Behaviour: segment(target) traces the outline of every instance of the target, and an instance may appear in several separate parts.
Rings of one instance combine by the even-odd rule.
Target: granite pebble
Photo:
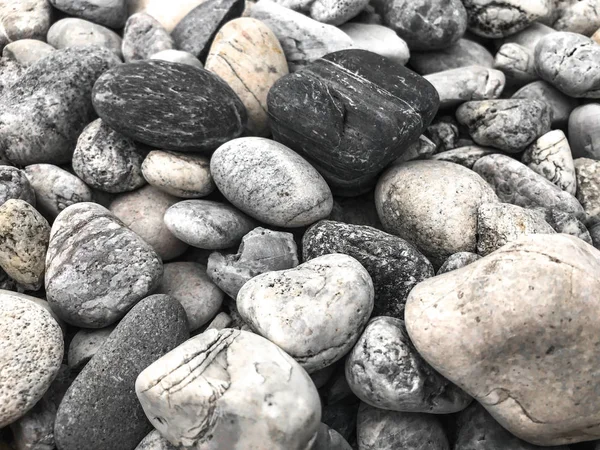
[[[4,0],[0,6],[0,49],[2,49],[6,44],[23,39],[31,39],[44,40],[51,22],[51,15],[52,9],[50,3],[46,0]]]
[[[129,62],[147,59],[153,55],[162,51],[174,49],[174,43],[173,39],[170,35],[155,18],[148,14],[141,12],[132,15],[128,18],[123,31],[122,50],[123,57],[125,62]]]
[[[585,211],[585,215],[586,223],[594,223],[600,220],[600,161],[593,160],[588,158],[576,158],[574,162],[577,180],[577,197]]]
[[[18,169],[18,168],[6,165],[0,165],[0,205],[11,199],[19,199],[27,202],[34,206],[36,205],[36,197],[34,189],[31,184],[30,180],[25,171]]]
[[[470,252],[458,252],[448,257],[444,262],[435,275],[439,275],[455,270],[457,270],[470,264],[476,261],[482,257],[476,253]]]

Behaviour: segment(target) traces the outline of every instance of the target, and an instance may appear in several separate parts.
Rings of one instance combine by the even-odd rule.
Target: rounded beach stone
[[[136,234],[127,228],[106,209],[96,203],[78,203],[67,208],[59,214],[52,227],[46,261],[46,272],[45,285],[48,302],[60,318],[73,325],[90,328],[103,328],[122,318],[131,307],[159,285],[162,274],[162,262],[151,247]]]
[[[600,252],[576,237],[562,234],[526,236],[461,269],[423,281],[410,292],[405,313],[407,330],[416,349],[435,369],[475,398],[511,433],[534,444],[543,446],[568,444],[600,436],[599,420],[600,412],[594,391],[595,363],[600,339],[595,330],[596,308],[589,300],[600,293],[600,280],[593,274],[600,270]],[[555,388],[566,383],[579,394],[575,397],[562,395]]]
[[[396,450],[400,448],[415,450],[451,450],[443,426],[435,415],[419,413],[409,413],[384,410],[361,403],[358,414],[357,431],[357,441],[359,450]]]
[[[51,22],[51,14],[52,8],[50,4],[47,0],[4,0],[0,5],[0,49],[8,43],[24,39],[28,39],[45,40],[46,35]]]
[[[91,100],[91,91],[96,79],[106,70],[119,62],[118,58],[110,51],[96,47],[72,48],[53,52],[33,65],[0,99],[0,145],[9,161],[19,165],[25,165],[46,162],[56,164],[69,162],[78,136],[87,124],[94,119],[94,111]],[[53,103],[46,104],[51,98]]]
[[[171,3],[167,3],[163,0],[128,0],[129,12],[130,15],[140,12],[145,12],[158,20],[166,30],[170,33],[179,22],[193,9],[200,4],[203,0],[181,0]]]
[[[156,430],[153,430],[139,443],[135,450],[178,450],[173,445]]]
[[[267,224],[283,227],[296,227],[309,225],[329,215],[333,206],[332,194],[326,182],[316,170],[304,159],[284,145],[268,139],[256,137],[247,137],[231,141],[218,148],[212,156],[210,166],[214,181],[220,192],[234,205],[247,214]]]
[[[128,13],[126,0],[48,0],[55,8],[68,14],[74,16],[111,28],[117,29],[122,28],[127,19]]]
[[[466,102],[457,109],[456,116],[459,122],[468,128],[469,133],[475,142],[480,145],[498,148],[509,153],[516,153],[522,151],[537,138],[550,131],[551,111],[547,104],[538,100],[518,99],[501,99]]]
[[[217,76],[206,70],[186,65],[157,60],[145,60],[118,66],[104,73],[96,82],[92,95],[94,107],[105,123],[118,132],[132,139],[157,148],[180,151],[209,151],[240,135],[246,123],[245,107],[230,87]]]
[[[206,267],[200,264],[192,262],[175,262],[165,264],[162,281],[156,292],[169,295],[181,303],[186,313],[190,331],[195,331],[212,319],[220,309],[225,294],[211,281],[206,272]]]
[[[600,103],[588,103],[573,110],[568,121],[568,131],[569,141],[574,158],[588,158],[596,160],[600,160]]]
[[[215,251],[209,257],[207,267],[207,273],[211,280],[228,295],[234,300],[243,285],[252,278],[263,273],[293,268],[298,265],[297,247],[292,234],[283,232],[273,231],[264,228],[258,227],[244,236],[237,253],[224,255]]]
[[[455,270],[459,269],[468,265],[476,261],[482,257],[477,254],[470,252],[458,252],[448,257],[436,273],[439,275]]]
[[[179,239],[195,247],[212,250],[229,248],[239,243],[244,235],[257,226],[254,221],[232,206],[208,200],[186,200],[175,204],[167,210],[164,216],[164,221],[168,229]]]
[[[154,150],[149,153],[144,160],[141,168],[144,177],[149,184],[167,193],[180,198],[197,198],[209,195],[215,188],[210,171],[210,162],[208,157],[197,155]]]
[[[83,181],[93,188],[112,193],[127,192],[143,186],[146,182],[142,174],[141,165],[147,153],[141,146],[110,128],[102,119],[96,119],[85,128],[79,137],[73,154],[72,161],[73,170]]]
[[[267,110],[267,95],[270,89],[277,80],[288,73],[288,68],[284,53],[274,33],[261,21],[251,18],[240,18],[231,21],[224,25],[216,35],[207,57],[205,68],[225,80],[243,102],[248,115],[247,129],[250,134],[260,136],[266,136],[270,135]]]
[[[20,418],[37,403],[48,389],[58,372],[63,356],[63,336],[60,326],[48,311],[29,296],[8,291],[0,290],[0,364],[3,369],[0,373],[0,427],[4,427]]]
[[[577,158],[574,162],[577,180],[577,197],[584,209],[586,214],[586,221],[593,223],[600,220],[600,161],[584,158]]]
[[[120,58],[122,55],[121,49],[122,41],[121,37],[113,31],[103,26],[84,20],[76,18],[66,18],[58,21],[53,24],[48,31],[47,38],[47,42],[57,49],[62,49],[70,47],[97,46],[110,50]]]
[[[277,450],[300,450],[308,448],[319,428],[321,415],[319,395],[308,374],[288,355],[271,342],[253,333],[230,329],[207,331],[189,340],[151,365],[140,374],[135,385],[137,396],[152,425],[174,445],[195,448],[206,446],[236,450],[255,448],[267,448]],[[190,360],[203,363],[190,365]]]
[[[467,168],[471,169],[478,160],[484,156],[491,154],[498,153],[497,149],[472,145],[473,146],[460,147],[433,155],[430,159],[450,162],[461,165]]]
[[[7,44],[2,51],[2,56],[15,61],[25,67],[30,66],[39,60],[55,50],[52,46],[42,41],[33,39],[23,39]]]
[[[125,62],[148,59],[153,55],[161,51],[173,49],[174,45],[173,39],[169,34],[155,18],[148,14],[142,12],[131,15],[127,20],[123,33],[122,51]]]
[[[354,394],[367,404],[381,409],[417,413],[447,414],[463,410],[473,400],[468,395],[440,375],[423,360],[414,348],[406,332],[403,320],[384,316],[375,318],[370,321],[345,362],[345,372],[348,383]]]
[[[372,4],[378,14],[382,16],[383,24],[396,32],[408,45],[411,50],[434,50],[444,48],[453,44],[463,36],[467,27],[467,13],[461,1],[457,0],[373,0]]]
[[[388,58],[397,63],[403,65],[407,63],[410,57],[409,49],[405,41],[398,36],[394,31],[387,27],[375,24],[368,24],[351,22],[339,27],[352,39],[355,48],[367,50]]]
[[[280,347],[296,360],[306,370],[311,373],[332,364],[343,357],[352,347],[360,335],[372,312],[374,295],[373,284],[367,271],[358,261],[348,255],[338,254],[329,254],[311,260],[292,269],[265,273],[249,280],[238,293],[237,306],[242,317],[255,331]]]
[[[481,177],[462,166],[447,161],[412,161],[391,168],[380,177],[375,194],[375,201],[378,213],[385,230],[416,245],[433,264],[437,268],[452,254],[462,251],[476,251],[476,218],[478,206],[486,202],[496,202],[497,198],[492,189]]]
[[[178,50],[170,49],[172,50],[164,50],[154,54],[150,56],[150,59],[160,60],[170,62],[184,64],[200,68],[203,68],[203,63],[190,53]]]
[[[311,450],[352,450],[352,448],[340,433],[321,422],[315,442],[311,448]]]
[[[535,67],[534,52],[525,47],[515,43],[506,43],[499,48],[495,56],[494,64],[494,68],[503,72],[506,76],[507,84],[511,86],[520,86],[529,83],[538,79]]]
[[[185,313],[180,304],[166,295],[152,295],[142,300],[129,311],[77,377],[66,393],[58,409],[54,431],[57,447],[62,450],[104,450],[108,448],[116,450],[129,450],[135,447],[152,428],[148,422],[134,391],[135,380],[143,370],[162,356],[184,342],[189,336]]]
[[[50,219],[54,219],[59,213],[67,207],[76,203],[92,201],[93,193],[91,189],[78,177],[57,166],[50,164],[32,164],[23,169],[35,192],[36,207],[44,216]]]
[[[0,165],[0,205],[11,199],[19,199],[27,202],[34,206],[36,205],[36,199],[35,192],[25,172],[12,166],[4,165]]]
[[[0,266],[8,275],[27,290],[37,290],[43,285],[45,266],[45,259],[48,246],[50,231],[50,226],[44,217],[30,204],[20,199],[10,199],[0,206]]]
[[[600,46],[589,38],[576,33],[566,32],[556,32],[546,36],[539,41],[535,50],[535,64],[538,75],[564,93],[572,97],[600,98]]]
[[[309,13],[312,18],[320,22],[335,25],[341,25],[357,15],[369,4],[369,0],[347,0],[343,1],[331,0],[316,0],[311,3]]]
[[[559,17],[551,26],[558,31],[568,31],[588,36],[592,35],[600,26],[600,9],[596,0],[581,0],[577,1],[569,1],[566,6],[560,10]]]
[[[563,128],[566,126],[572,111],[577,107],[578,101],[562,93],[547,82],[542,80],[538,80],[524,86],[513,94],[511,98],[520,99],[528,99],[545,101],[553,112],[551,123],[552,127],[559,127]]]
[[[420,74],[425,75],[446,70],[475,65],[491,68],[493,67],[494,57],[485,47],[478,43],[468,39],[461,38],[455,43],[443,49],[433,51],[421,52],[412,52],[410,56],[410,63],[416,72]]]
[[[302,242],[303,260],[307,261],[326,254],[339,253],[349,255],[361,263],[371,276],[375,291],[375,296],[373,316],[388,316],[403,318],[404,303],[411,289],[419,282],[434,275],[432,264],[411,244],[400,238],[368,226],[354,225],[327,220],[323,220],[310,227],[304,234]]]
[[[80,329],[73,337],[69,345],[68,354],[68,364],[69,368],[80,371],[98,351],[105,342],[116,326],[110,326],[105,328],[95,329]]]

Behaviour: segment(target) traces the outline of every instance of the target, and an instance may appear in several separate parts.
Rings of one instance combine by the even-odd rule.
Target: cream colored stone
[[[153,17],[162,24],[165,29],[170,33],[184,16],[197,6],[206,0],[178,0],[174,1],[156,0],[128,0],[129,15],[140,12],[145,12]]]

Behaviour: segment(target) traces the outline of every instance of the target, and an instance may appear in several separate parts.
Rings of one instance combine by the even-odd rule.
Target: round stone
[[[588,158],[596,160],[600,160],[600,103],[588,103],[574,109],[568,119],[568,134],[569,142],[572,152],[574,158]]]
[[[6,165],[0,165],[0,205],[11,199],[19,199],[27,202],[34,206],[36,205],[36,199],[35,192],[25,172],[14,167]]]
[[[405,41],[398,36],[394,31],[387,27],[375,24],[368,24],[353,22],[349,22],[340,27],[353,41],[355,47],[373,52],[390,59],[399,64],[404,65],[408,62],[410,55],[409,49]]]
[[[47,38],[47,42],[57,49],[62,49],[70,47],[98,46],[112,51],[120,58],[122,55],[121,49],[122,43],[121,37],[113,31],[103,26],[84,20],[77,18],[66,18],[58,21],[53,24],[48,31]]]
[[[50,4],[47,0],[4,0],[0,5],[0,28],[2,31],[0,34],[0,48],[2,48],[5,44],[23,39],[28,39],[45,40],[46,34],[50,26],[52,13],[52,8]]]
[[[145,13],[137,13],[130,16],[127,20],[123,33],[122,51],[125,62],[148,59],[153,55],[159,52],[173,49],[174,45],[173,39],[169,34],[155,18]]]

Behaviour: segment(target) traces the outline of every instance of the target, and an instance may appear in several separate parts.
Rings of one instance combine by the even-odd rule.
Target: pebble
[[[76,203],[92,201],[93,193],[91,189],[78,177],[59,167],[51,164],[34,164],[25,167],[24,171],[35,193],[36,207],[46,218],[53,220],[63,209]]]
[[[600,220],[600,161],[593,160],[588,158],[577,158],[574,162],[577,180],[577,198],[585,210],[586,218],[586,222],[593,223]]]
[[[266,136],[270,135],[267,108],[267,95],[270,89],[277,80],[288,73],[288,66],[282,49],[277,38],[267,25],[258,20],[246,17],[232,20],[224,25],[215,36],[206,60],[205,68],[225,80],[242,101],[248,114],[247,130],[251,135],[260,136]],[[205,5],[214,1],[210,0]]]
[[[498,154],[481,157],[473,166],[473,170],[486,180],[492,187],[502,202],[509,203],[526,208],[540,207],[545,208],[553,208],[576,215],[578,218],[583,217],[583,208],[576,198],[564,191],[541,175],[535,172],[523,164],[505,155]]]
[[[163,0],[128,0],[129,12],[130,15],[140,12],[144,12],[156,18],[167,31],[171,33],[176,25],[192,10],[204,0],[179,0],[176,2],[168,3]]]
[[[232,325],[233,321],[232,317],[225,312],[219,312],[208,325],[206,329],[213,329],[220,330],[228,327]]]
[[[73,337],[69,345],[68,352],[68,367],[73,370],[80,371],[99,350],[113,331],[116,326],[110,326],[105,328],[93,329],[80,329]]]
[[[350,256],[341,254],[330,254],[315,258],[291,269],[265,273],[249,280],[238,293],[237,306],[240,314],[253,330],[280,347],[297,361],[309,373],[319,370],[341,359],[357,341],[372,312],[374,295],[373,284],[369,274],[359,262]],[[335,316],[335,326],[330,320]]]
[[[198,5],[179,21],[171,33],[175,43],[176,48],[191,53],[199,59],[204,60],[208,53],[215,35],[231,20],[240,17],[244,9],[245,4],[244,0],[205,0]]]
[[[413,161],[391,168],[380,177],[375,194],[375,201],[378,213],[385,230],[414,244],[433,264],[436,269],[452,254],[462,251],[475,251],[476,247],[477,210],[481,203],[498,201],[491,187],[478,175],[459,165],[443,161]]]
[[[234,300],[237,296],[238,292],[247,281],[263,273],[294,268],[299,264],[297,247],[292,234],[257,227],[244,236],[236,254],[222,254],[214,251],[209,257],[207,267],[207,273],[211,280],[222,290]]]
[[[27,202],[34,206],[36,205],[36,197],[35,192],[27,175],[26,172],[15,167],[4,165],[0,165],[0,205],[11,199],[19,199]]]
[[[22,39],[10,43],[5,46],[2,52],[2,56],[17,62],[24,67],[28,67],[32,65],[40,59],[55,51],[54,47],[42,41],[33,39]]]
[[[463,37],[467,27],[467,12],[460,0],[374,0],[371,4],[382,17],[384,25],[396,32],[408,45],[411,50],[435,50],[448,47]]]
[[[328,216],[332,209],[333,199],[328,185],[318,172],[305,160],[284,145],[268,139],[256,137],[247,137],[233,140],[219,147],[212,156],[210,164],[211,173],[218,189],[232,204],[250,216],[267,224],[289,228],[309,225]]]
[[[344,438],[344,437],[335,430],[323,423],[321,423],[319,429],[316,440],[310,450],[352,450],[352,448]]]
[[[154,54],[150,56],[150,59],[159,60],[176,63],[185,64],[199,68],[203,68],[203,63],[193,55],[187,52],[172,49],[170,50],[164,50]]]
[[[327,254],[336,253],[346,254],[356,259],[368,272],[372,279],[375,291],[375,296],[373,316],[390,316],[402,319],[404,315],[404,304],[411,289],[421,281],[434,275],[433,265],[410,243],[401,238],[368,226],[354,225],[327,220],[323,220],[310,227],[304,234],[302,242],[303,260],[307,261]]]
[[[575,196],[577,184],[573,159],[568,141],[563,131],[559,130],[553,130],[543,135],[526,150],[522,157],[522,162],[539,174],[543,176],[563,190]]]
[[[551,124],[553,128],[565,128],[572,112],[578,106],[578,101],[562,93],[547,82],[542,80],[538,80],[524,86],[512,95],[512,99],[527,99],[545,101],[552,111],[552,115]]]
[[[482,45],[472,40],[461,38],[455,43],[445,48],[439,50],[422,52],[411,52],[410,59],[410,63],[416,72],[423,75],[464,67],[475,65],[489,68],[493,68],[494,56]]]
[[[245,107],[230,87],[217,76],[208,71],[196,67],[157,60],[147,60],[118,66],[104,73],[95,84],[92,99],[97,113],[109,127],[129,138],[160,149],[192,152],[212,150],[241,134],[246,123]]]
[[[188,245],[175,237],[168,229],[163,220],[164,215],[168,209],[180,200],[152,186],[146,186],[135,191],[117,196],[110,205],[109,210],[129,228],[149,244],[163,261],[171,260],[183,254],[187,250]]]
[[[527,48],[518,44],[512,43],[506,43],[500,47],[496,54],[494,62],[494,68],[503,72],[506,76],[508,84],[512,86],[522,86],[532,82],[538,80],[538,76],[536,72],[533,52]]]
[[[574,158],[588,158],[596,160],[600,160],[600,103],[588,103],[573,110],[568,120],[568,131],[569,141]]]
[[[42,163],[59,164],[69,162],[78,136],[87,124],[93,119],[94,113],[90,96],[95,81],[104,71],[118,63],[116,56],[107,50],[96,47],[72,48],[53,52],[36,63],[0,98],[0,147],[8,160],[19,165]],[[48,99],[52,99],[52,106],[46,106]]]
[[[600,252],[577,238],[562,234],[533,234],[508,244],[501,249],[459,270],[423,281],[410,292],[405,314],[407,330],[413,343],[421,355],[443,376],[454,382],[481,403],[511,433],[533,444],[545,446],[566,444],[600,437],[593,380],[596,354],[594,349],[600,342],[594,330],[595,309],[588,299],[600,292],[600,282],[592,274],[600,269]],[[566,384],[575,392],[579,392],[576,398],[558,393],[555,387]],[[535,339],[530,338],[535,329]],[[447,339],[450,332],[454,339]],[[491,318],[503,317],[500,321]]]
[[[208,157],[199,155],[154,150],[148,153],[141,166],[143,176],[149,184],[167,193],[180,198],[194,198],[205,197],[214,191],[215,187],[210,170],[210,162]]]
[[[144,369],[165,354],[183,343],[189,336],[184,310],[178,302],[165,295],[152,295],[142,300],[129,311],[77,377],[66,393],[58,409],[55,426],[55,436],[57,447],[62,450],[104,450],[108,448],[116,450],[128,450],[134,448],[151,429],[133,389],[135,380]]]
[[[171,443],[160,434],[157,430],[153,430],[139,443],[135,450],[178,450]]]
[[[168,209],[164,215],[164,222],[171,233],[180,240],[192,246],[209,250],[226,249],[239,243],[245,234],[251,231],[256,225],[254,221],[232,206],[208,200],[186,200],[177,203]]]
[[[457,412],[468,406],[472,399],[460,389],[442,377],[422,359],[414,348],[406,332],[403,320],[383,316],[374,318],[370,321],[345,362],[345,372],[348,383],[354,394],[367,404],[381,409],[417,413],[445,414]]]
[[[295,72],[309,63],[322,57],[327,54],[341,50],[350,48],[354,46],[351,38],[341,30],[331,25],[321,23],[308,17],[269,0],[261,0],[253,5],[250,11],[250,16],[261,21],[273,31],[280,43],[286,57],[290,71]]]
[[[551,111],[545,102],[523,99],[501,99],[493,100],[472,101],[464,103],[457,109],[456,116],[460,124],[467,127],[470,135],[477,144],[484,146],[489,146],[497,148],[509,153],[516,153],[522,151],[539,137],[550,131]]]
[[[2,369],[0,375],[0,427],[4,427],[20,418],[37,403],[48,389],[58,372],[64,352],[62,331],[59,325],[49,312],[29,296],[0,289],[0,365]]]
[[[454,270],[457,270],[470,264],[476,261],[482,257],[477,254],[470,252],[458,252],[448,257],[439,269],[436,275],[440,275]]]
[[[502,39],[496,41],[498,47],[502,45],[502,44],[511,43],[517,44],[533,52],[534,52],[537,44],[542,38],[549,34],[556,32],[554,29],[539,22],[535,22],[518,32],[505,37]],[[557,0],[550,0],[553,1]]]
[[[575,33],[567,32],[558,32],[547,35],[538,42],[535,51],[535,64],[538,75],[564,93],[572,97],[600,98],[600,46],[589,38]]]
[[[49,303],[60,318],[73,325],[90,328],[100,328],[110,325],[124,316],[128,310],[159,285],[163,270],[160,258],[143,239],[127,228],[106,209],[96,203],[78,203],[63,210],[56,219],[52,227],[46,261],[45,289]]]
[[[443,152],[457,147],[457,143],[460,139],[460,135],[461,131],[459,129],[458,123],[453,116],[449,115],[450,116],[441,116],[435,119],[427,128],[424,133],[435,145],[434,153]]]
[[[50,226],[46,220],[31,204],[19,199],[11,199],[0,205],[0,266],[8,275],[27,290],[38,290],[42,286],[44,278],[45,259],[50,233]]]
[[[567,31],[581,34],[587,36],[592,35],[600,26],[600,10],[595,0],[581,0],[568,2],[566,7],[561,10],[558,19],[551,25],[555,30],[562,31]]]
[[[269,112],[274,139],[296,151],[316,167],[328,182],[335,193],[352,196],[366,191],[373,186],[376,177],[383,168],[400,156],[410,143],[415,142],[432,120],[439,104],[439,97],[435,89],[428,81],[406,68],[376,54],[362,50],[345,50],[325,56],[298,73],[281,78],[270,90],[268,98]],[[307,104],[307,96],[314,100]]]
[[[207,331],[189,340],[148,367],[140,374],[136,382],[136,393],[143,408],[152,425],[174,445],[195,448],[202,447],[241,449],[266,448],[276,450],[308,449],[320,426],[321,410],[319,395],[309,376],[293,359],[274,344],[253,333],[230,329]]]
[[[343,24],[356,16],[368,6],[368,0],[350,0],[341,2],[333,0],[274,0],[276,3],[299,12],[305,13],[315,20],[320,22],[338,26]]]
[[[44,40],[49,27],[50,27],[52,7],[46,0],[4,0],[0,5],[0,49],[10,42],[14,42],[23,39],[29,39]]]
[[[401,163],[417,159],[428,159],[434,155],[437,150],[437,144],[423,134],[419,136],[418,140],[409,145],[407,149],[400,157],[393,161],[392,165],[401,164]]]
[[[576,216],[556,209],[543,209],[543,213],[546,221],[550,224],[557,233],[563,233],[572,235],[580,239],[593,246],[593,241],[587,228]]]
[[[122,28],[126,21],[128,15],[127,0],[49,0],[52,5],[57,9],[70,15],[96,23],[111,28],[117,29]]]
[[[484,156],[496,153],[498,151],[492,148],[473,145],[473,146],[460,147],[433,155],[431,159],[436,160],[449,162],[461,165],[467,168],[471,169],[478,160]]]
[[[153,55],[162,51],[174,49],[174,43],[173,39],[170,35],[155,18],[148,14],[141,12],[132,15],[128,18],[123,32],[122,51],[125,62],[129,62],[147,59]]]
[[[120,58],[122,57],[121,47],[122,43],[121,37],[113,31],[103,26],[82,19],[74,18],[66,18],[58,21],[53,24],[48,31],[47,38],[47,43],[58,49],[62,49],[72,47],[98,46],[110,50]]]
[[[375,24],[369,24],[350,22],[341,26],[340,29],[348,35],[352,39],[355,48],[367,50],[388,58],[398,64],[405,65],[408,61],[410,57],[410,52],[408,46],[405,41],[398,36],[394,31],[387,27]]]

